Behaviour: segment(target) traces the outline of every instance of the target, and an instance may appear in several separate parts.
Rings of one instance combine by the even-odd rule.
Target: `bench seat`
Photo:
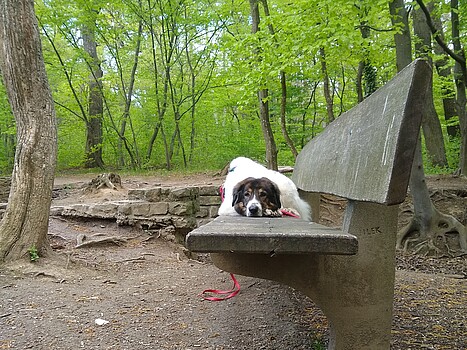
[[[358,250],[357,236],[345,233],[341,230],[327,227],[316,223],[294,218],[254,217],[248,217],[220,216],[210,223],[192,231],[187,238],[186,245],[190,251],[203,253],[212,252],[258,253],[271,255],[282,254],[318,254],[351,255],[356,254]]]

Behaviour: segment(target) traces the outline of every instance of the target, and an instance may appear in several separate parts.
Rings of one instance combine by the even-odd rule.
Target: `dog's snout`
[[[250,206],[249,209],[250,213],[253,215],[254,215],[258,214],[260,207],[255,204],[254,204]]]

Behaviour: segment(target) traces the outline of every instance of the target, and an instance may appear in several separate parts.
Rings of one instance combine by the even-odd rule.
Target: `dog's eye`
[[[259,194],[260,197],[266,197],[267,196],[267,192],[263,191],[260,191]]]
[[[244,197],[249,197],[250,196],[250,192],[246,191],[244,194]]]

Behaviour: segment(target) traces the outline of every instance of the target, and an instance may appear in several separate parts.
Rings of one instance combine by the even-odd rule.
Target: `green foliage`
[[[28,249],[29,257],[31,262],[35,262],[39,260],[40,256],[39,257],[39,253],[35,245],[34,244]]]
[[[10,174],[13,167],[15,148],[15,140],[16,130],[15,123],[9,104],[6,92],[0,75],[0,175]]]
[[[460,141],[460,137],[451,137],[445,136],[446,157],[448,161],[449,167],[444,167],[434,166],[429,160],[425,148],[422,149],[424,162],[424,170],[427,175],[440,174],[451,174],[455,173],[458,168],[459,164]]]
[[[294,159],[282,136],[279,122],[281,98],[280,72],[285,72],[287,91],[286,119],[289,135],[299,150],[326,126],[327,115],[320,50],[324,50],[335,115],[339,115],[357,103],[356,79],[360,61],[369,62],[365,74],[368,90],[372,91],[393,77],[396,71],[394,41],[387,1],[301,0],[296,1],[268,0],[270,15],[267,17],[260,1],[260,30],[255,35],[251,33],[249,2],[237,0],[224,1],[164,0],[105,2],[98,0],[35,0],[36,11],[42,36],[43,53],[55,103],[58,125],[58,170],[82,167],[85,161],[86,125],[89,121],[88,108],[89,84],[92,79],[89,56],[82,46],[83,27],[93,27],[102,71],[103,123],[103,158],[107,167],[119,169],[218,169],[240,154],[264,161],[265,148],[258,113],[257,89],[268,89],[271,118],[280,164],[294,164]],[[2,86],[0,93],[0,172],[10,172],[13,165],[15,125]],[[441,97],[454,92],[452,79],[441,79],[434,74],[434,95],[439,116],[443,114]],[[462,39],[465,45],[466,6],[460,4]],[[448,4],[435,2],[435,14],[449,13]],[[455,150],[449,164],[457,164]],[[444,25],[449,29],[449,22],[443,16]]]

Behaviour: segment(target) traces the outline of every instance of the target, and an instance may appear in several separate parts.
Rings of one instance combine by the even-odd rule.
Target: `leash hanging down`
[[[237,295],[240,291],[240,285],[236,279],[234,275],[235,274],[230,273],[231,278],[233,282],[233,285],[232,289],[228,290],[206,289],[199,295],[205,300],[212,301],[221,301],[229,299]],[[208,292],[210,294],[218,295],[216,296],[207,296]]]
[[[230,273],[230,276],[233,282],[233,287],[229,290],[207,289],[200,293],[200,295],[204,300],[213,301],[221,301],[229,299],[235,297],[240,291],[240,285],[234,275],[234,274]],[[280,212],[283,216],[288,216],[290,217],[299,218],[299,216],[289,210],[285,209],[281,209]],[[220,196],[222,201],[224,201],[225,195],[225,191],[223,186],[221,185],[219,189]],[[205,294],[213,294],[218,296],[208,295]]]

